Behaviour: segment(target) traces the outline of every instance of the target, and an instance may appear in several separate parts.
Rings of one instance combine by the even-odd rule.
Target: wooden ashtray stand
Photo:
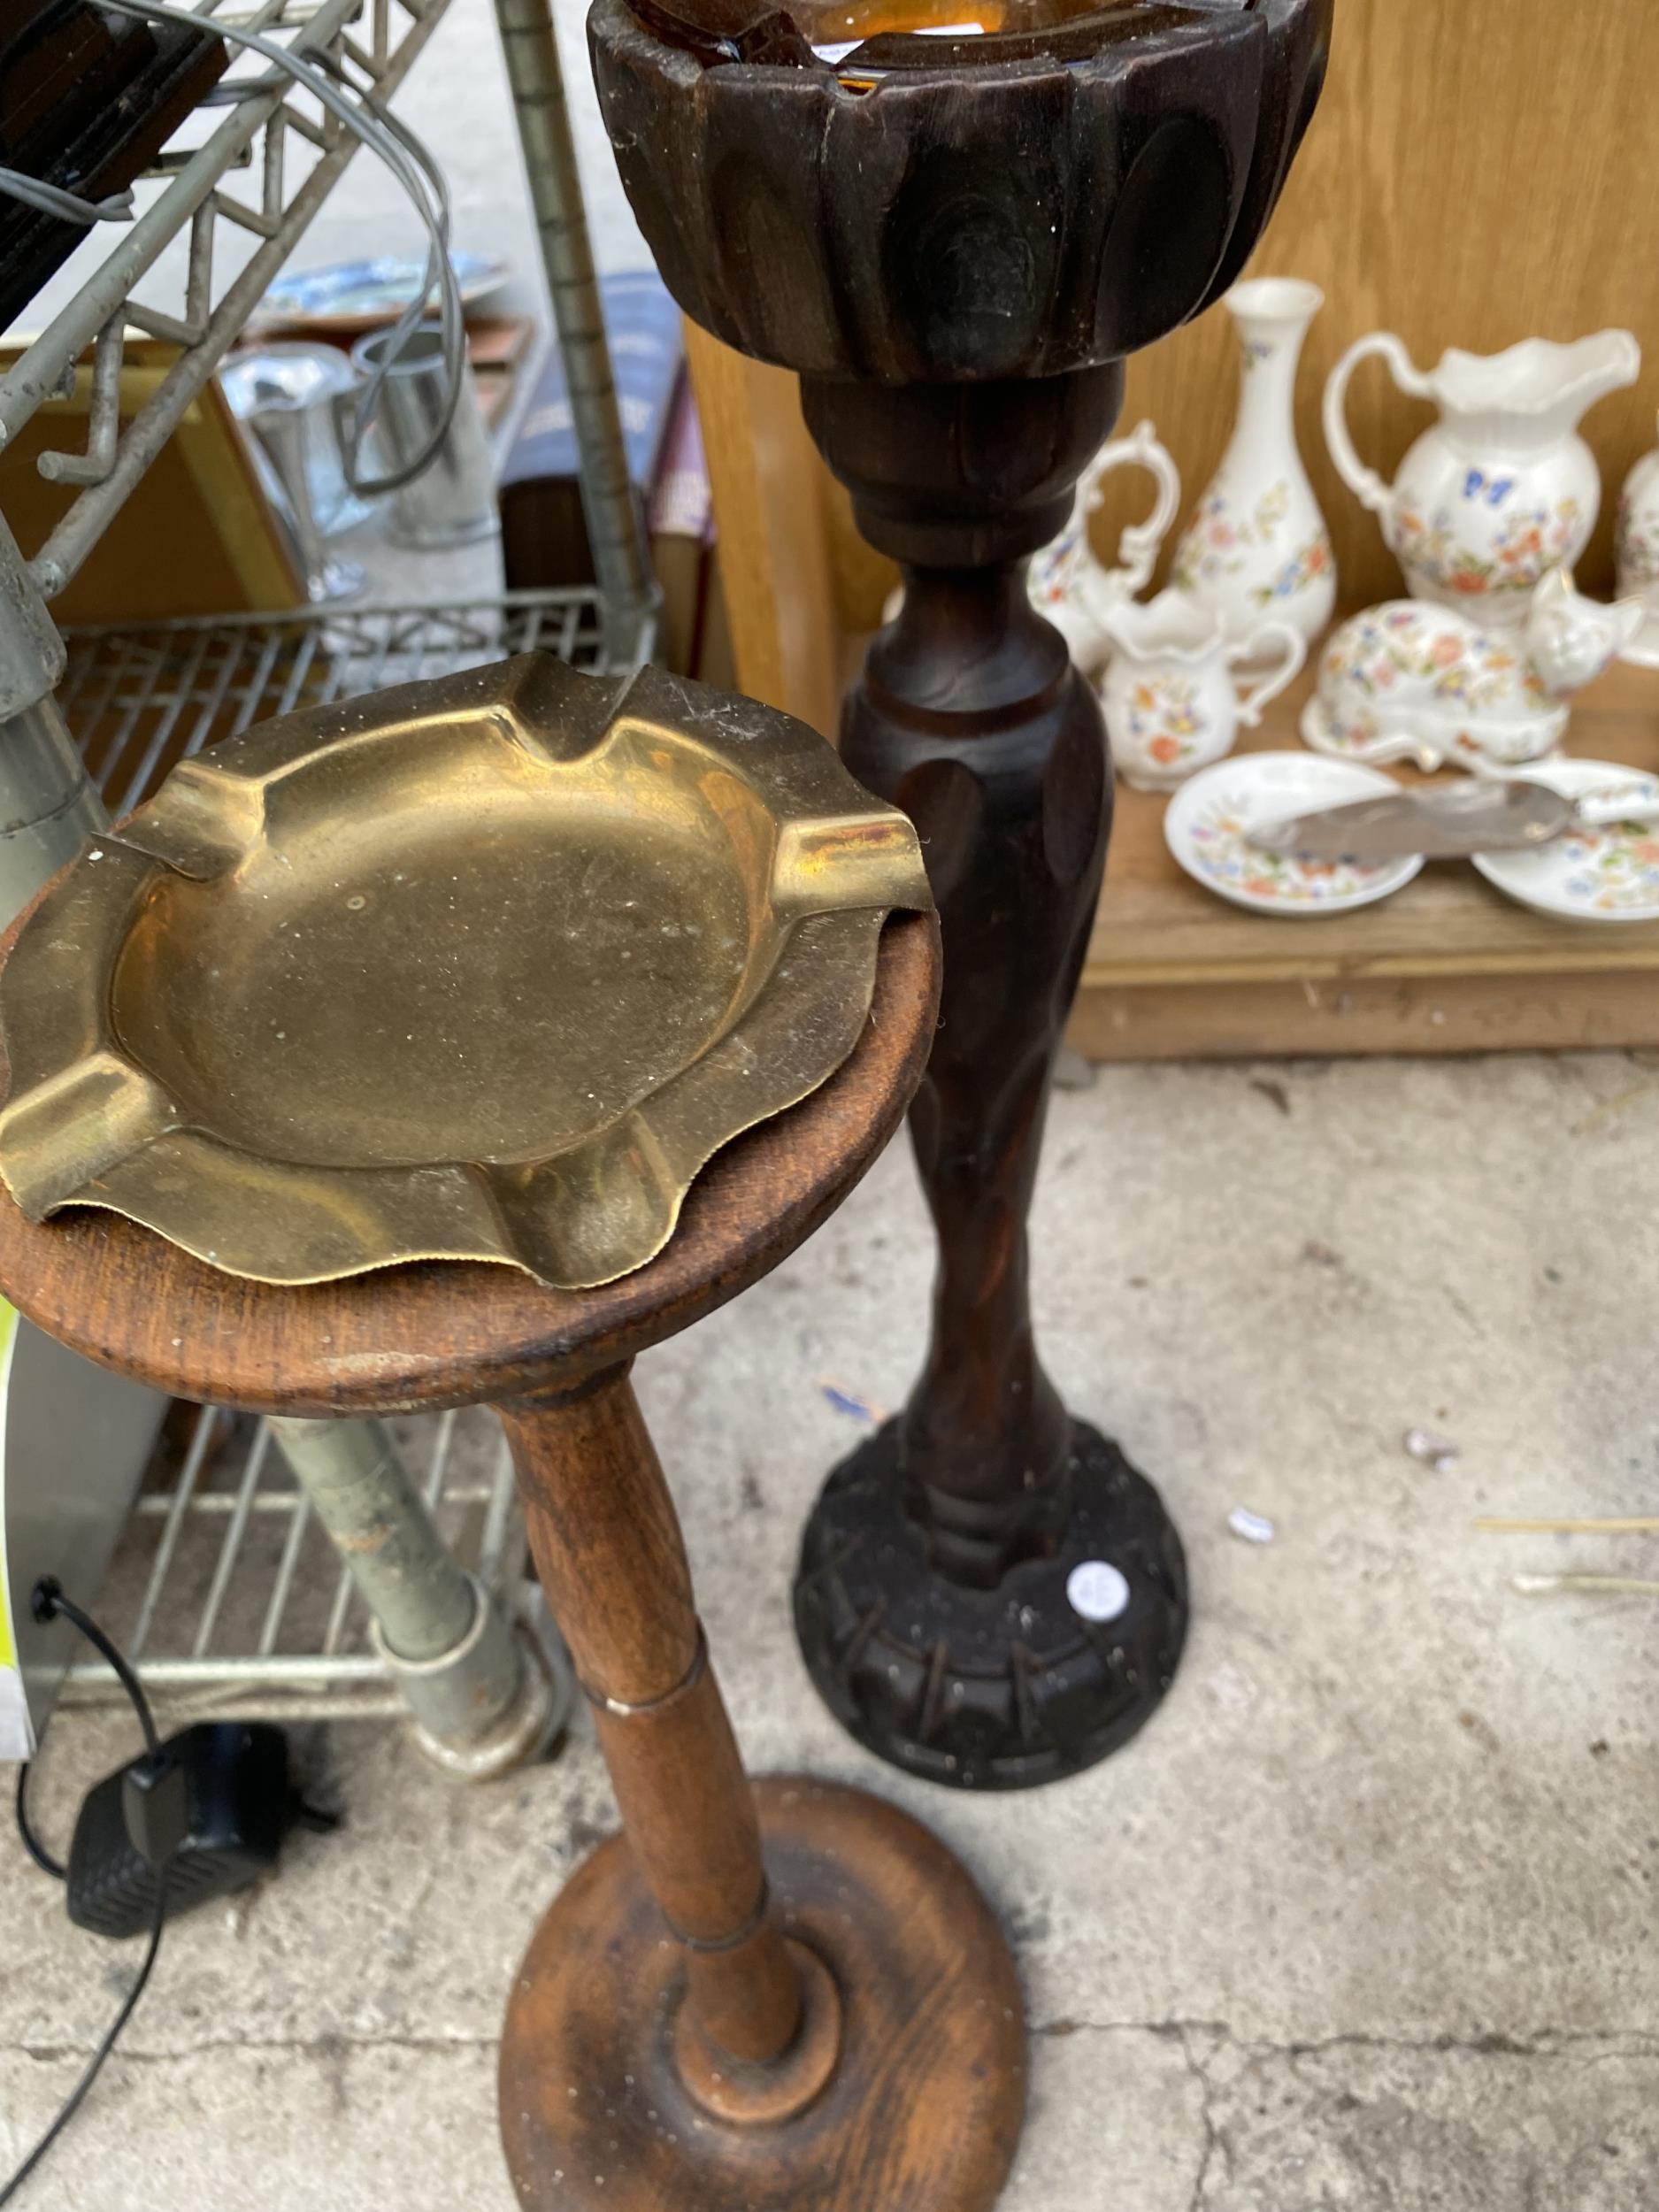
[[[0,1282],[33,1320],[96,1360],[173,1394],[273,1415],[391,1414],[488,1402],[498,1410],[513,1452],[537,1565],[588,1696],[626,1828],[579,1870],[542,1922],[512,1989],[501,2054],[501,2121],[513,2185],[530,2212],[875,2212],[876,2207],[986,2212],[1005,2178],[1024,2110],[1025,2024],[1013,1959],[988,1907],[945,1847],[897,1810],[861,1793],[798,1778],[747,1782],[699,1625],[675,1511],[627,1379],[632,1358],[768,1272],[842,1199],[902,1118],[933,1035],[940,973],[934,919],[906,915],[883,932],[872,1017],[850,1059],[803,1103],[733,1142],[695,1184],[672,1241],[646,1266],[594,1292],[553,1292],[506,1264],[423,1263],[303,1287],[274,1286],[222,1273],[123,1217],[77,1208],[36,1226],[0,1194]]]
[[[841,756],[858,778],[916,820],[943,925],[947,970],[941,1028],[911,1125],[941,1248],[931,1348],[904,1411],[832,1474],[806,1530],[795,1594],[797,1633],[825,1700],[860,1742],[910,1770],[964,1787],[1019,1787],[1076,1770],[1115,1749],[1149,1717],[1168,1686],[1185,1637],[1187,1596],[1180,1540],[1155,1489],[1098,1431],[1070,1416],[1037,1357],[1029,1311],[1027,1225],[1053,1064],[1085,956],[1105,856],[1111,786],[1098,705],[1025,595],[1025,561],[1066,523],[1078,476],[1108,434],[1122,402],[1123,360],[1221,296],[1258,241],[1322,83],[1333,0],[1270,0],[1191,10],[1151,0],[1010,0],[964,36],[927,0],[898,10],[716,0],[596,0],[588,25],[602,107],[632,204],[666,280],[687,313],[729,345],[799,372],[806,423],[871,543],[903,568],[903,611],[877,638],[843,710]],[[1093,1562],[1117,1571],[1127,1592],[1117,1614],[1077,1608],[1072,1575]]]

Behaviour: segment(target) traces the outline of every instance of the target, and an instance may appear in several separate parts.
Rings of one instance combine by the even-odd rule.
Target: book
[[[712,523],[712,499],[695,400],[683,366],[676,388],[647,515],[652,563],[661,596],[656,659],[676,673],[692,674],[696,668]]]
[[[149,166],[228,65],[224,42],[202,36],[187,24],[145,24],[104,14],[86,0],[9,0],[0,13],[0,165],[96,202],[127,188]],[[87,235],[82,225],[38,211],[10,195],[0,196],[0,329],[7,328]]]
[[[505,580],[510,588],[549,588],[591,583],[595,573],[580,496],[579,457],[562,355],[553,346],[503,465],[498,492]],[[683,357],[680,311],[655,271],[609,276],[600,288],[631,477],[642,510],[654,483]]]

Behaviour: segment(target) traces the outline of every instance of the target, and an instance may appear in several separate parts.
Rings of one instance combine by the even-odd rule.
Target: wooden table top
[[[1465,862],[1431,863],[1406,888],[1370,908],[1311,921],[1254,915],[1205,891],[1179,869],[1163,840],[1165,797],[1130,790],[1120,783],[1106,883],[1084,977],[1085,989],[1166,985],[1269,982],[1356,977],[1398,978],[1659,971],[1659,922],[1597,929],[1540,916],[1503,896]],[[1620,665],[1579,696],[1566,740],[1568,752],[1659,772],[1659,674]],[[1266,710],[1261,728],[1243,733],[1239,751],[1301,749],[1296,722],[1314,680],[1311,668]],[[1410,769],[1395,769],[1404,780],[1419,780]]]

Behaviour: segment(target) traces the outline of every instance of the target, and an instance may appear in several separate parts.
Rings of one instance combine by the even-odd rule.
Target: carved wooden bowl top
[[[1233,280],[1262,234],[1323,82],[1334,0],[595,0],[588,27],[602,106],[630,201],[670,288],[692,318],[738,349],[816,377],[897,383],[1047,376],[1115,359],[1153,342],[1205,306]]]

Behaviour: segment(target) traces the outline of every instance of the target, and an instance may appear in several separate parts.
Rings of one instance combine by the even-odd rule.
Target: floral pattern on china
[[[1238,415],[1228,446],[1178,546],[1171,582],[1222,621],[1235,645],[1254,635],[1266,616],[1291,622],[1310,646],[1328,625],[1334,608],[1336,580],[1333,547],[1296,443],[1294,407],[1297,368],[1307,333],[1324,300],[1317,288],[1297,279],[1263,278],[1235,285],[1224,300],[1239,334],[1240,369]]]
[[[1162,770],[1173,770],[1200,759],[1207,726],[1199,703],[1199,687],[1189,675],[1166,672],[1133,684],[1128,690],[1128,726],[1133,748]]]
[[[1254,551],[1271,548],[1290,504],[1290,486],[1281,482],[1269,488],[1249,514],[1236,517],[1225,492],[1212,492],[1200,505],[1180,544],[1170,580],[1175,588],[1196,595],[1224,579],[1245,576]],[[1245,581],[1243,588],[1251,604],[1266,611],[1302,593],[1333,572],[1333,558],[1330,540],[1322,526],[1316,535],[1281,560],[1263,581]]]
[[[1319,753],[1373,763],[1410,758],[1426,772],[1449,763],[1479,772],[1504,772],[1545,757],[1555,749],[1568,725],[1568,697],[1602,673],[1640,629],[1646,608],[1639,598],[1605,606],[1578,595],[1566,571],[1552,570],[1529,597],[1521,634],[1479,624],[1464,614],[1417,601],[1393,601],[1353,618],[1333,634],[1322,657],[1315,695],[1304,710],[1301,727],[1305,741]]]
[[[1193,857],[1202,872],[1215,884],[1236,890],[1253,901],[1286,905],[1317,905],[1335,901],[1352,902],[1357,895],[1372,892],[1395,872],[1397,863],[1324,862],[1263,851],[1246,841],[1248,825],[1223,795],[1198,811],[1189,827]]]
[[[1614,912],[1639,906],[1647,909],[1659,902],[1659,833],[1652,821],[1624,823],[1591,832],[1569,832],[1563,841],[1581,862],[1564,887],[1568,894],[1600,912]]]
[[[1164,811],[1164,842],[1176,863],[1206,890],[1233,904],[1269,916],[1310,918],[1339,914],[1387,898],[1410,882],[1424,866],[1421,855],[1404,855],[1380,861],[1327,860],[1279,851],[1250,841],[1253,831],[1325,807],[1395,795],[1400,787],[1389,777],[1369,766],[1321,759],[1304,750],[1248,752],[1204,768],[1176,791]]]
[[[1659,923],[1659,778],[1636,773],[1618,763],[1573,756],[1531,771],[1535,779],[1584,807],[1615,800],[1635,810],[1631,818],[1576,826],[1535,850],[1477,854],[1472,864],[1495,888],[1539,911],[1583,924],[1626,925]]]
[[[1079,479],[1068,522],[1056,539],[1033,557],[1026,575],[1030,601],[1064,635],[1074,663],[1087,677],[1096,676],[1110,651],[1102,611],[1141,590],[1150,579],[1156,557],[1180,510],[1180,478],[1173,459],[1157,440],[1151,422],[1142,421],[1128,437],[1104,444]],[[1154,512],[1145,522],[1127,526],[1119,540],[1118,567],[1108,571],[1094,554],[1089,540],[1089,519],[1102,503],[1102,484],[1108,472],[1125,466],[1139,466],[1153,475],[1158,489]],[[889,603],[887,619],[896,611],[896,599]]]
[[[1621,502],[1617,540],[1621,595],[1644,591],[1659,583],[1659,511],[1645,511],[1628,492]]]
[[[1197,769],[1230,751],[1240,724],[1255,726],[1265,704],[1289,683],[1303,664],[1306,649],[1299,632],[1286,620],[1267,621],[1241,641],[1233,641],[1221,618],[1173,587],[1145,603],[1125,598],[1102,614],[1112,652],[1099,691],[1114,764],[1125,783],[1143,790],[1169,790]],[[1233,672],[1243,665],[1259,668],[1263,662],[1276,664],[1240,698]]]
[[[1347,484],[1379,518],[1413,598],[1466,608],[1488,624],[1522,624],[1536,586],[1555,569],[1572,567],[1587,543],[1600,508],[1601,481],[1594,458],[1576,426],[1595,401],[1634,381],[1640,368],[1640,348],[1629,332],[1609,330],[1565,347],[1533,338],[1490,357],[1449,349],[1432,373],[1417,370],[1401,339],[1390,333],[1371,334],[1349,349],[1333,371],[1324,398],[1325,429],[1333,460]],[[1402,393],[1436,403],[1440,419],[1411,446],[1392,487],[1361,460],[1345,419],[1347,393],[1356,368],[1373,356],[1385,361]]]
[[[1481,598],[1498,600],[1508,595],[1528,595],[1551,570],[1571,565],[1580,540],[1581,504],[1569,496],[1551,509],[1514,507],[1515,480],[1510,476],[1489,480],[1478,469],[1465,475],[1463,498],[1482,501],[1501,519],[1484,554],[1470,549],[1467,526],[1444,504],[1427,521],[1402,503],[1394,517],[1394,547],[1404,568],[1431,588],[1436,596],[1453,602]]]
[[[1617,588],[1620,595],[1645,595],[1649,611],[1642,632],[1627,655],[1642,665],[1659,668],[1659,449],[1652,449],[1634,465],[1622,489],[1616,537]]]

